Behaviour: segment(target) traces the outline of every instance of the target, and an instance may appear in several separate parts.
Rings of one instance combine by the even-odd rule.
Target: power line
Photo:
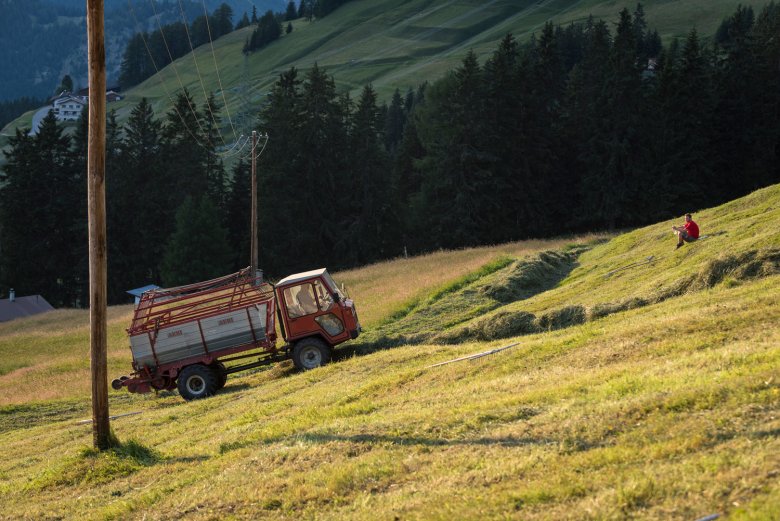
[[[159,69],[157,66],[145,36],[145,31],[141,31],[140,34],[148,53],[151,62],[162,87],[170,101],[173,108],[177,114],[184,127],[197,144],[206,150],[209,149],[203,145],[189,127],[178,108],[166,86]],[[137,27],[140,26],[134,10],[132,6],[131,0],[128,0],[128,4]]]
[[[235,139],[236,137],[236,131],[231,119],[229,110],[225,96],[224,91],[219,73],[216,57],[214,50],[212,35],[211,35],[209,19],[205,0],[202,0],[207,29],[209,37],[209,42],[215,67],[215,71],[222,96],[225,109]]]
[[[150,0],[150,2],[162,39],[171,62],[170,64],[173,70],[179,84],[184,91],[185,89],[175,65],[174,60],[166,39],[155,5],[155,0]],[[189,97],[186,97],[187,103],[194,118],[201,132],[208,141],[210,145],[214,146],[210,141],[209,137],[204,130],[202,126],[195,110],[190,101]],[[226,143],[225,142],[220,133],[220,138],[223,142],[224,145]]]
[[[191,53],[195,66],[201,88],[204,96],[204,100],[208,100],[208,96],[206,92],[205,86],[202,78],[189,31],[189,26],[188,21],[184,12],[181,0],[178,0],[178,4],[182,19],[185,31],[191,51]],[[219,126],[216,120],[216,118],[211,108],[211,104],[206,101],[206,106],[210,114],[212,122],[214,123],[215,127]],[[225,146],[226,144],[224,139],[220,131],[219,136]]]

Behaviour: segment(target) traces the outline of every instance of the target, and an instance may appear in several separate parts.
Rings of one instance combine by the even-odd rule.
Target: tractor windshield
[[[335,293],[339,295],[340,299],[343,300],[346,298],[341,290],[338,285],[327,271],[322,275],[327,284]]]

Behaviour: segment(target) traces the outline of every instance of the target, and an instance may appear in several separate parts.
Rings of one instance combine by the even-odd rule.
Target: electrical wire
[[[215,68],[215,73],[216,73],[225,109],[234,137],[236,139],[236,131],[231,118],[220,76],[213,44],[213,40],[211,32],[207,8],[204,0],[202,0],[204,11],[207,29],[209,37],[209,41]]]
[[[208,151],[210,149],[199,141],[199,140],[189,127],[168,90],[157,66],[145,36],[145,31],[141,31],[140,34],[148,53],[151,62],[159,79],[160,83],[174,110],[177,114],[183,126],[193,139],[195,143]],[[131,0],[128,0],[128,4],[137,27],[141,26],[133,9]]]
[[[159,15],[156,10],[155,4],[155,0],[150,0],[155,19],[168,55],[171,61],[170,63],[178,82],[183,91],[186,91],[177,69],[175,65],[175,61],[169,47],[161,24]],[[186,98],[188,106],[197,124],[202,135],[206,137],[207,140],[212,147],[215,146],[211,142],[202,125],[194,107],[193,107],[189,97],[187,96]],[[220,134],[223,144],[226,144],[224,140]]]
[[[262,134],[261,133],[259,137],[264,137],[265,139],[262,149],[260,151],[254,158],[256,161],[261,156],[265,149],[268,143],[269,139],[268,133],[263,134],[265,135]],[[252,150],[252,154],[254,151],[254,147],[255,149],[257,145],[255,145]]]
[[[181,0],[178,0],[178,4],[188,41],[191,50],[191,54],[193,59],[201,88],[204,96],[204,100],[208,100],[208,96],[206,92],[205,85],[202,78],[189,31],[189,26],[183,7]],[[212,122],[214,123],[215,127],[219,126],[216,120],[216,118],[211,108],[211,104],[206,101],[206,106],[210,114]],[[224,144],[226,144],[224,138],[220,132],[219,134],[220,138]]]

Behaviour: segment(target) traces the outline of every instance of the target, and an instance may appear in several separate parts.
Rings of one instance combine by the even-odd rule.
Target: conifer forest
[[[339,91],[325,68],[283,71],[257,114],[256,127],[271,136],[258,160],[260,266],[271,280],[301,270],[323,267],[342,269],[408,254],[579,232],[633,227],[710,207],[780,180],[780,6],[773,1],[757,12],[741,6],[722,23],[714,38],[701,38],[693,28],[685,40],[664,43],[646,22],[641,8],[621,11],[617,25],[594,19],[565,26],[548,24],[527,43],[507,35],[487,60],[470,53],[443,79],[395,94],[388,103],[380,103],[370,84],[355,99]],[[246,157],[226,164],[218,150],[225,145],[219,126],[219,106],[216,96],[198,104],[188,91],[178,92],[174,110],[158,115],[144,99],[121,126],[110,113],[107,125],[106,172],[110,304],[130,301],[125,291],[150,283],[170,287],[218,276],[249,265],[250,162]],[[86,110],[75,134],[69,136],[50,113],[35,136],[19,130],[12,138],[0,176],[0,293],[42,294],[55,306],[87,306]]]

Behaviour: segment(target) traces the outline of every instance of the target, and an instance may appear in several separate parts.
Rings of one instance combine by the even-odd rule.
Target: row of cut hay
[[[726,255],[710,261],[697,273],[672,286],[660,289],[647,297],[636,297],[613,303],[603,303],[587,308],[581,305],[565,306],[537,316],[527,311],[498,311],[470,324],[443,332],[432,337],[431,342],[449,344],[476,340],[486,341],[560,329],[580,324],[616,313],[658,303],[670,298],[711,288],[722,282],[733,283],[780,274],[780,249],[769,249],[753,250],[734,255]]]

